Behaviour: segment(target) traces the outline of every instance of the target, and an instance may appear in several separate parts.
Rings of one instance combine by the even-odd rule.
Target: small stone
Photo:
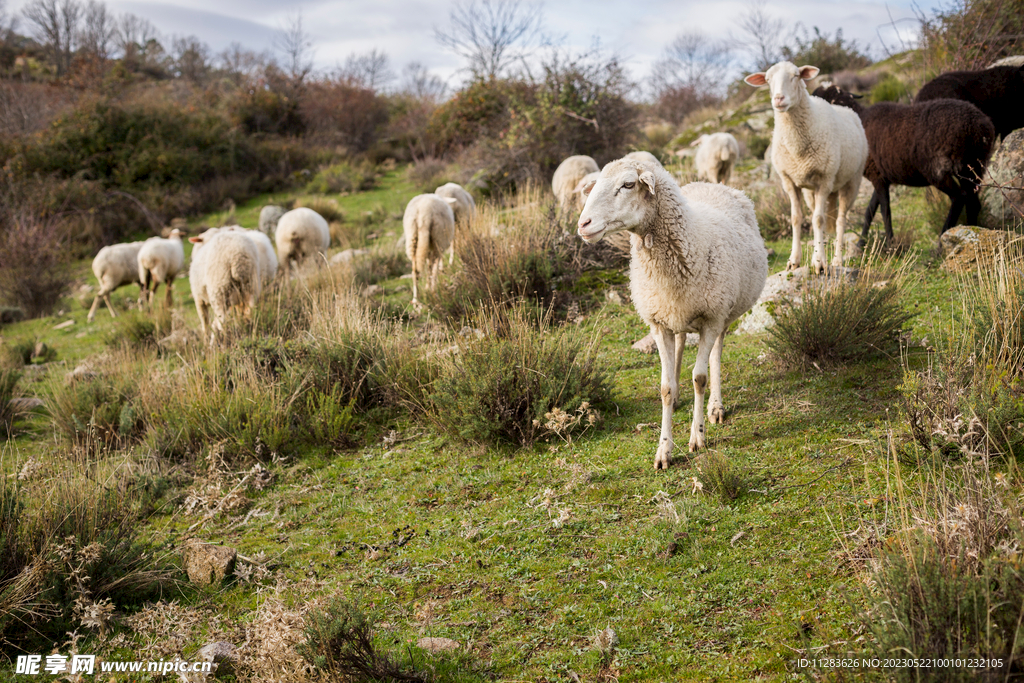
[[[66,329],[74,325],[75,323],[74,319],[70,319],[62,323],[58,324],[53,327],[54,330]]]
[[[333,264],[348,264],[355,260],[358,257],[367,255],[370,251],[366,249],[352,249],[350,248],[336,254],[329,260]]]
[[[424,637],[417,642],[417,646],[422,649],[433,654],[457,650],[461,647],[460,643],[452,639],[441,637]]]
[[[633,344],[632,348],[646,354],[654,354],[658,352],[657,345],[655,341],[651,335],[648,335]]]
[[[94,378],[98,376],[96,372],[93,371],[89,365],[84,363],[79,365],[73,370],[65,375],[65,380],[69,383],[77,381],[86,381]]]
[[[621,295],[616,291],[610,288],[606,293],[606,299],[611,302],[620,305],[624,303]]]
[[[374,285],[369,285],[362,290],[361,295],[366,298],[372,297],[381,293],[382,293],[382,289],[379,285],[373,284]]]
[[[231,643],[223,641],[218,641],[206,645],[197,652],[195,661],[214,663],[213,672],[215,677],[234,674],[239,658],[236,647]]]
[[[235,549],[203,542],[196,539],[188,539],[182,549],[183,562],[190,581],[197,586],[203,586],[220,583],[227,577],[233,574],[237,555]]]
[[[34,347],[31,357],[34,359],[37,358],[43,358],[48,354],[49,348],[44,342],[38,342]]]
[[[45,405],[42,399],[31,397],[21,397],[17,398],[13,398],[8,401],[8,407],[12,412],[19,413],[26,413]]]
[[[259,230],[272,239],[274,238],[277,224],[281,217],[286,212],[284,208],[276,205],[267,205],[262,208],[260,213],[258,225]]]

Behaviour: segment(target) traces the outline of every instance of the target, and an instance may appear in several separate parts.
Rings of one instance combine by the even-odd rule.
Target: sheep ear
[[[748,75],[744,80],[747,84],[755,87],[759,87],[767,84],[764,72],[758,72]]]
[[[202,243],[204,239],[202,236],[197,236],[193,237],[189,237],[188,239],[190,242],[195,244]]]
[[[450,206],[454,206],[457,204],[457,200],[453,198],[447,197],[443,197],[443,198]]]
[[[818,67],[807,65],[800,67],[799,71],[800,75],[803,80],[811,80],[819,74],[820,70]]]
[[[581,191],[584,196],[588,196],[596,185],[597,180],[590,180],[582,187]]]
[[[700,145],[708,135],[704,134],[692,142],[690,143],[690,147],[696,147]]]
[[[639,176],[640,183],[646,185],[651,195],[655,195],[655,178],[653,173],[649,171],[643,171]]]

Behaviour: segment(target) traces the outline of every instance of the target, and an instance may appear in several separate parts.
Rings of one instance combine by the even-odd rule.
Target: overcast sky
[[[347,55],[377,48],[388,53],[396,73],[409,61],[418,61],[455,86],[461,79],[459,58],[443,49],[434,39],[434,26],[446,27],[452,2],[439,0],[312,0],[300,3],[269,0],[108,0],[108,6],[116,12],[131,12],[150,20],[164,36],[195,35],[218,53],[234,41],[254,50],[272,50],[275,37],[301,11],[303,25],[314,41],[316,67],[329,69],[344,61]],[[643,79],[666,45],[680,32],[698,29],[714,38],[726,39],[737,33],[736,20],[749,5],[748,0],[644,0],[637,2],[594,0],[563,0],[544,3],[545,30],[549,35],[564,39],[567,45],[586,48],[598,37],[603,47],[621,57],[635,79]],[[876,59],[884,57],[886,48],[898,50],[910,46],[917,29],[911,0],[767,0],[768,11],[793,26],[798,22],[832,33],[842,27],[846,40],[854,39]],[[27,0],[9,0],[8,7],[18,10]],[[21,31],[28,29],[22,20]]]

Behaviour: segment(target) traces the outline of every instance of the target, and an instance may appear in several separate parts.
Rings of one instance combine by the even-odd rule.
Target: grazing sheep
[[[552,181],[552,189],[560,207],[568,210],[574,203],[573,192],[582,178],[588,174],[601,170],[593,158],[583,155],[569,156],[559,165],[554,173]]]
[[[680,188],[670,174],[660,167],[623,159],[608,164],[591,190],[578,223],[578,234],[589,244],[622,230],[631,232],[630,292],[638,313],[650,327],[661,358],[662,429],[654,467],[668,468],[674,443],[672,437],[672,414],[679,391],[679,377],[687,332],[698,332],[700,339],[693,372],[694,402],[689,445],[690,452],[705,446],[703,403],[710,367],[710,398],[707,410],[708,422],[721,423],[724,417],[721,389],[721,353],[726,328],[757,301],[767,277],[767,254],[756,221],[753,204],[742,192],[722,185],[697,182]]]
[[[910,105],[885,102],[864,109],[849,93],[831,85],[819,87],[814,95],[834,104],[848,107],[860,115],[869,145],[869,158],[863,174],[873,185],[874,192],[865,215],[862,240],[866,239],[871,222],[880,204],[887,240],[893,238],[889,188],[895,184],[917,187],[932,185],[949,196],[952,204],[941,230],[942,234],[955,225],[962,210],[966,207],[968,224],[976,225],[981,206],[978,196],[978,185],[985,172],[995,138],[995,128],[989,118],[970,102],[952,99],[931,100]]]
[[[105,302],[112,317],[117,317],[110,300],[109,294],[121,286],[140,282],[139,275],[138,256],[144,242],[136,242],[111,245],[102,248],[93,259],[92,269],[99,283],[99,290],[92,304],[87,317],[87,322],[92,322],[101,299]],[[140,291],[140,303],[143,295]]]
[[[169,238],[154,237],[145,241],[138,254],[137,264],[142,290],[142,296],[151,304],[159,285],[164,283],[166,291],[166,302],[168,307],[173,306],[173,280],[184,268],[184,251],[181,238],[184,233],[176,228],[171,231]]]
[[[411,199],[406,208],[403,219],[403,227],[406,253],[412,264],[413,286],[413,303],[418,304],[417,278],[420,272],[429,271],[427,288],[433,288],[437,272],[441,266],[441,258],[444,251],[449,248],[454,234],[455,222],[453,210],[456,200],[449,197],[441,197],[435,194],[422,194]]]
[[[1024,66],[996,66],[991,68],[974,71],[958,71],[945,73],[931,80],[920,89],[915,99],[915,103],[944,98],[963,100],[973,104],[991,119],[997,135],[1005,137],[1014,130],[1024,126]]]
[[[224,324],[232,308],[240,306],[244,317],[249,318],[261,291],[260,258],[256,242],[240,231],[219,229],[214,229],[189,239],[194,243],[189,274],[191,290],[199,317],[204,340],[209,333],[210,344],[216,343],[217,332],[224,334]],[[214,315],[211,323],[210,316],[211,307]]]
[[[280,219],[286,212],[284,208],[274,205],[268,205],[261,208],[258,223],[258,229],[272,240],[274,238],[277,225]]]
[[[574,202],[577,210],[582,211],[587,198],[588,187],[593,185],[600,175],[601,171],[597,171],[588,174],[579,181],[573,191]]]
[[[235,225],[218,228],[211,228],[202,234],[207,238],[220,231],[229,231],[236,232],[245,236],[252,240],[256,246],[259,258],[261,288],[265,289],[276,277],[279,265],[278,259],[270,239],[261,231],[257,229],[247,229],[241,226]]]
[[[642,151],[636,151],[626,154],[623,158],[639,161],[646,163],[654,164],[663,168],[663,166],[658,158],[650,152],[640,150]]]
[[[293,264],[297,269],[306,258],[318,253],[325,253],[330,244],[330,230],[327,222],[321,215],[309,208],[302,207],[286,212],[278,222],[275,235],[278,257],[284,268],[290,269]]]
[[[868,155],[868,144],[859,117],[850,109],[830,104],[809,94],[805,82],[817,76],[819,69],[813,66],[797,67],[789,62],[779,62],[764,72],[753,73],[744,79],[748,84],[756,87],[766,85],[770,86],[775,124],[772,139],[772,164],[790,200],[793,241],[787,269],[799,268],[801,257],[800,233],[803,220],[803,210],[798,188],[806,188],[814,192],[814,208],[812,216],[814,243],[811,269],[816,272],[825,271],[825,243],[824,232],[829,203],[835,201],[837,205],[834,266],[842,266],[842,251],[847,211],[856,199]]]
[[[456,201],[452,206],[456,225],[468,226],[475,214],[475,202],[470,194],[458,184],[450,182],[437,188],[434,193],[443,198],[451,198]],[[453,237],[449,250],[449,264],[453,262],[455,241]]]
[[[738,142],[731,134],[722,132],[702,135],[690,145],[698,147],[695,157],[695,162],[698,180],[705,180],[712,183],[728,184],[735,164],[738,160],[740,155]]]

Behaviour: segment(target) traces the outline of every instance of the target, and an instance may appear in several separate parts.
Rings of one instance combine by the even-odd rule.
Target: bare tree
[[[661,59],[655,63],[652,72],[652,84],[656,92],[675,87],[688,87],[700,96],[714,95],[719,93],[725,80],[725,72],[731,61],[730,46],[726,43],[712,41],[704,34],[698,30],[681,33],[668,45]]]
[[[102,60],[106,60],[110,55],[110,50],[114,42],[116,32],[114,18],[107,10],[106,4],[101,1],[88,0],[84,12],[84,22],[79,34],[78,41],[80,48]]]
[[[82,6],[78,0],[34,0],[23,8],[22,12],[26,19],[33,25],[35,36],[50,48],[57,75],[62,76],[66,74],[70,66],[76,42],[82,10]]]
[[[764,70],[781,60],[783,48],[787,40],[784,20],[775,17],[768,12],[765,0],[751,0],[735,22],[742,33],[737,42],[744,47],[751,56],[753,65],[756,70]]]
[[[438,102],[443,99],[447,91],[447,86],[443,80],[437,76],[430,73],[424,65],[418,62],[411,62],[403,68],[401,91],[419,99]]]
[[[175,37],[172,43],[172,53],[175,71],[179,77],[194,82],[202,82],[205,78],[209,69],[210,50],[208,46],[193,35],[185,37]]]
[[[258,53],[245,48],[240,44],[235,42],[218,55],[221,69],[239,86],[244,82],[254,80],[267,64],[268,58],[266,54],[262,52]]]
[[[395,79],[395,74],[390,65],[390,60],[386,53],[375,48],[369,52],[361,55],[353,53],[348,56],[344,67],[339,68],[339,76],[344,80],[350,81],[362,87],[375,91],[381,90]]]
[[[303,82],[313,69],[313,59],[314,51],[311,36],[303,29],[301,12],[290,19],[287,25],[281,29],[281,33],[274,41],[274,47],[285,55],[285,68],[293,82],[297,84]]]
[[[131,60],[137,57],[139,53],[144,51],[150,40],[158,38],[158,33],[155,27],[147,20],[130,13],[124,13],[115,23],[115,37],[116,45],[125,59]]]
[[[435,38],[442,45],[469,62],[468,69],[475,78],[493,79],[499,76],[513,63],[527,54],[541,36],[543,13],[543,6],[527,4],[519,0],[462,0],[456,3],[450,14],[450,26],[445,32],[435,27]]]
[[[17,26],[17,16],[7,13],[5,0],[0,0],[0,45],[4,44],[11,39]]]

